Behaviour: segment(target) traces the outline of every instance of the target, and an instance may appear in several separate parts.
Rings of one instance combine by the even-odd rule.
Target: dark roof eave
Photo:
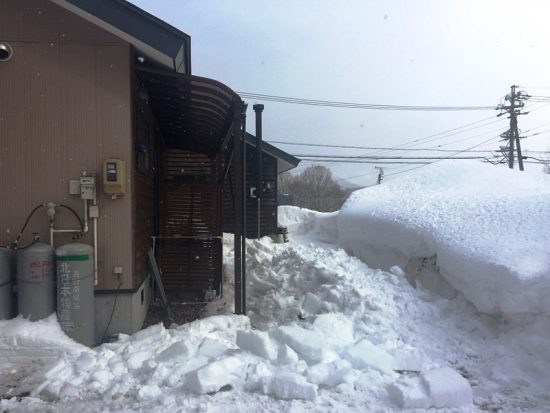
[[[285,172],[289,170],[297,167],[301,160],[274,146],[265,141],[262,141],[262,151],[276,158],[277,160],[277,170],[278,174]],[[246,142],[253,147],[256,147],[256,143],[257,137],[247,132],[246,137]]]
[[[191,74],[190,43],[190,36],[125,0],[49,0],[54,3],[90,22],[133,45],[139,53],[164,67],[182,73]]]

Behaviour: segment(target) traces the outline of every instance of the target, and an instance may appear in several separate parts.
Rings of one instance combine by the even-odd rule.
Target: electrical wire
[[[495,119],[495,116],[491,116],[480,120],[462,125],[420,138],[405,142],[395,146],[386,148],[380,148],[380,150],[396,150],[408,146],[413,146],[417,143],[423,142],[429,139],[444,135],[448,135],[446,137],[487,126],[499,122],[504,119]],[[268,143],[291,145],[317,146],[336,147],[355,149],[372,149],[369,147],[354,146],[334,145],[330,145],[302,143],[291,142],[279,140],[269,140]],[[461,131],[461,130],[473,125],[477,125],[479,126]],[[486,122],[491,119],[492,121],[483,125],[478,125],[478,124]]]
[[[414,162],[394,161],[388,161],[362,160],[328,159],[300,159],[304,162],[321,163],[342,163],[365,164],[429,164],[432,162],[422,162],[418,161]]]
[[[320,159],[342,159],[371,160],[401,160],[399,159],[408,160],[423,160],[446,159],[487,159],[483,156],[454,157],[450,158],[449,157],[421,156],[417,157],[395,156],[396,157],[388,156],[379,156],[359,155],[355,156],[339,155],[327,155],[305,154],[290,154],[293,156],[301,159],[305,158]]]
[[[119,283],[115,293],[115,297],[111,313],[109,319],[109,320],[103,333],[101,341],[103,343],[105,340],[106,335],[109,328],[112,322],[119,295],[122,284],[122,280],[120,279],[119,278]]]
[[[491,141],[495,139],[500,138],[500,135],[498,135],[480,143],[466,149],[464,150],[470,150],[480,146]],[[425,166],[427,165],[422,165],[403,171],[398,172],[391,174],[384,175],[387,176],[393,176],[401,173],[405,173]],[[439,162],[445,159],[445,158],[437,160],[436,160],[430,164]],[[462,151],[457,153],[457,154],[462,153]],[[449,158],[453,155],[451,155],[447,158]]]
[[[237,93],[244,99],[250,99],[303,105],[358,109],[379,110],[414,111],[465,111],[492,110],[496,109],[494,105],[482,106],[435,106],[413,105],[375,104],[371,103],[363,103],[307,99],[273,95],[261,94],[241,91]]]
[[[438,152],[453,152],[453,153],[461,151],[461,149],[452,149],[430,148],[417,148],[397,149],[390,147],[375,147],[361,146],[345,145],[323,144],[300,143],[292,142],[267,141],[265,142],[276,144],[283,144],[296,146],[319,147],[329,148],[346,149],[378,150],[392,151],[401,152],[413,152],[417,151]],[[471,153],[488,153],[495,152],[492,150],[470,150],[464,152]],[[550,151],[531,151],[527,150],[526,152],[546,152],[550,153]],[[292,155],[295,156],[301,156],[299,155]]]

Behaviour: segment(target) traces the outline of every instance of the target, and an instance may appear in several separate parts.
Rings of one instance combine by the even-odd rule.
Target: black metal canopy
[[[220,148],[232,130],[234,104],[243,104],[239,96],[227,86],[215,80],[196,76],[180,74],[175,72],[155,70],[143,67],[138,67],[138,76],[148,95],[149,103],[161,130],[166,143],[170,148],[194,151],[213,156]]]

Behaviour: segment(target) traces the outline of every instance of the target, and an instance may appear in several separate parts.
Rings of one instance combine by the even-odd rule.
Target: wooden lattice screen
[[[169,290],[177,290],[200,296],[210,289],[219,293],[222,273],[222,211],[223,189],[219,182],[220,158],[211,159],[202,154],[178,150],[168,150],[166,154],[165,171],[161,197],[161,223],[160,236],[156,242],[159,261],[165,288]]]

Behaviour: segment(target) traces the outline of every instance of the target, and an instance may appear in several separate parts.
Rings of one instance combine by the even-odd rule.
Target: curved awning
[[[225,85],[217,81],[201,77],[145,68],[138,68],[138,77],[148,94],[149,103],[166,143],[169,147],[203,153],[212,156],[219,151],[221,146],[232,131],[235,113],[240,114],[243,102],[235,92]]]

